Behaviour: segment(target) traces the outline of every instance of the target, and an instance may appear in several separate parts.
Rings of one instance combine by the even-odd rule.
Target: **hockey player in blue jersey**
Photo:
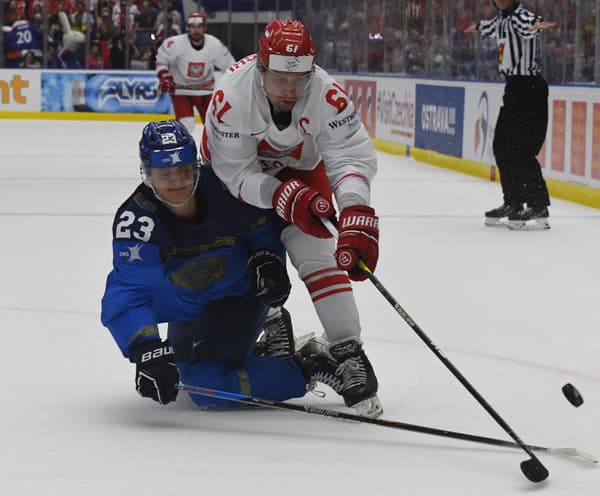
[[[269,308],[282,306],[289,294],[290,284],[285,266],[285,255],[280,239],[280,223],[272,211],[260,209],[240,202],[231,196],[209,167],[199,167],[195,140],[178,120],[146,124],[139,143],[142,183],[118,209],[113,223],[113,269],[109,274],[102,302],[102,322],[110,331],[124,357],[136,364],[135,386],[140,394],[166,404],[176,399],[178,382],[281,401],[303,395],[316,378],[324,374],[335,375],[336,364],[323,355],[304,360],[295,355],[284,357],[255,354],[255,345]],[[204,407],[226,407],[235,405],[221,400],[192,395],[193,401]],[[161,340],[157,324],[168,321],[167,340]],[[284,331],[293,344],[291,323]]]

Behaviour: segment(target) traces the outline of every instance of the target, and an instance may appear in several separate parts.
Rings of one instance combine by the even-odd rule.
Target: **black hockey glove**
[[[175,386],[179,381],[179,373],[176,366],[174,351],[167,339],[164,341],[153,341],[143,343],[133,349],[132,355],[136,364],[136,389],[139,394],[144,397],[149,397],[163,405],[165,405],[175,400],[178,392]]]
[[[276,254],[265,251],[259,251],[252,256],[248,261],[247,266],[249,271],[250,283],[253,290],[262,303],[269,306],[280,306],[284,304],[288,297],[291,289],[291,286],[284,263]]]

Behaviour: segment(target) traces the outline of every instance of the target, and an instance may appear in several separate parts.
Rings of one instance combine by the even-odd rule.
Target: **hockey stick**
[[[549,476],[549,472],[528,446],[520,438],[507,423],[493,408],[425,333],[389,292],[362,260],[359,260],[359,268],[364,271],[368,278],[389,303],[426,345],[442,362],[459,381],[517,444],[529,455],[530,459],[522,461],[520,465],[523,474],[532,482],[541,482]],[[335,238],[339,235],[331,220],[324,218],[319,219]]]
[[[519,444],[499,439],[452,431],[388,420],[377,418],[371,418],[344,412],[305,405],[282,402],[222,391],[179,383],[175,388],[189,393],[263,407],[294,411],[358,422],[371,424],[379,426],[450,438],[508,448],[520,448]],[[533,445],[529,445],[528,448],[535,451],[539,451],[560,456],[575,457],[592,464],[597,464],[597,460],[592,456],[584,452],[579,451],[573,448],[551,448]]]

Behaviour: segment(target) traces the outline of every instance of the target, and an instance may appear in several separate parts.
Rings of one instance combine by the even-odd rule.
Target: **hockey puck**
[[[578,407],[582,405],[584,401],[582,396],[578,390],[570,383],[566,383],[562,388],[562,392],[567,399],[573,406]]]

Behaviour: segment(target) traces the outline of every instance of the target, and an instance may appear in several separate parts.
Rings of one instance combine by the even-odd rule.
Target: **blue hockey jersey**
[[[126,358],[131,344],[158,337],[157,323],[196,319],[207,303],[229,296],[241,296],[251,291],[246,263],[251,255],[260,250],[272,251],[284,259],[284,249],[280,239],[281,222],[272,210],[263,210],[240,202],[234,198],[216,177],[210,168],[203,167],[196,195],[201,216],[197,222],[187,222],[174,216],[153,194],[151,189],[142,184],[136,190],[118,209],[113,224],[113,269],[108,276],[102,303],[102,323],[110,330],[122,353]]]
[[[38,52],[41,56],[41,50],[43,45],[41,32],[35,24],[24,21],[16,21],[8,35],[7,40],[7,59],[12,60],[21,59],[24,51],[31,51]]]

